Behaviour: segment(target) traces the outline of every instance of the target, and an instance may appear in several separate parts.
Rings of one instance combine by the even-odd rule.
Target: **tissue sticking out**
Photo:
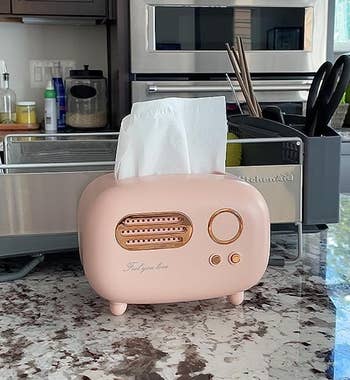
[[[191,238],[193,230],[192,224],[188,217],[182,213],[176,212],[162,212],[160,213],[152,213],[129,215],[124,217],[117,225],[115,233],[117,242],[124,248],[130,251],[147,250],[173,248],[178,248],[184,246]]]
[[[225,166],[227,131],[226,104],[225,97],[218,97],[196,98],[192,99],[184,98],[168,98],[145,102],[135,103],[132,108],[131,113],[123,119],[118,140],[118,145],[116,157],[115,174],[116,179],[121,179],[154,175],[181,174],[198,174],[225,173]]]

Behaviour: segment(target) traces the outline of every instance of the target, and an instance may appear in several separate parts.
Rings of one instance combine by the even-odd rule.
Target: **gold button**
[[[232,253],[229,257],[229,262],[232,264],[236,264],[240,262],[240,255],[237,253]]]
[[[211,264],[216,266],[217,264],[218,266],[221,262],[221,256],[219,255],[215,254],[211,256],[210,256],[209,260]]]

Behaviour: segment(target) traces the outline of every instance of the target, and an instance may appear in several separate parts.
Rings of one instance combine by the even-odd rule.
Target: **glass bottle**
[[[14,91],[10,89],[9,84],[9,73],[3,73],[3,87],[0,91],[0,123],[7,124],[16,123],[16,95]]]

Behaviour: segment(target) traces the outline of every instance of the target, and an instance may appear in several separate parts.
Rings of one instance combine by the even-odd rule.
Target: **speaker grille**
[[[115,232],[117,242],[124,248],[130,251],[148,250],[172,248],[178,248],[184,246],[191,238],[193,230],[192,224],[188,217],[182,213],[176,212],[162,212],[160,213],[150,213],[136,214],[125,216],[117,225]]]

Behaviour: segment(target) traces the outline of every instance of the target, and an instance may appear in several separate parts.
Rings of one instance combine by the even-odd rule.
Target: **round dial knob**
[[[210,236],[213,241],[219,244],[229,244],[233,242],[239,238],[243,229],[243,222],[242,218],[239,213],[232,209],[225,208],[217,211],[212,215],[209,221],[208,226],[208,231]]]

